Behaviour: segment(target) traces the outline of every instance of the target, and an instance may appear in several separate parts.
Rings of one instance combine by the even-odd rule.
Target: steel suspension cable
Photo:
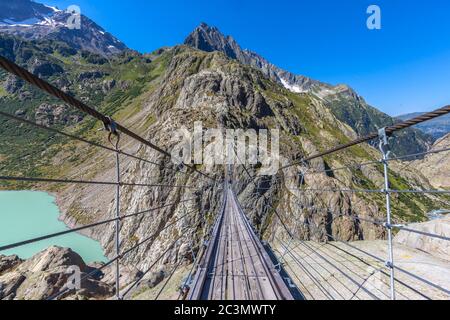
[[[443,240],[450,241],[450,237],[445,236],[433,233],[427,232],[422,231],[409,228],[401,224],[393,224],[389,225],[385,222],[379,221],[372,219],[362,218],[358,216],[350,215],[339,214],[330,210],[328,206],[326,206],[322,201],[323,207],[321,208],[315,206],[311,207],[305,207],[301,209],[323,209],[333,216],[333,220],[340,217],[347,217],[355,221],[362,221],[374,224],[383,227],[387,229],[390,228],[397,229],[430,237]],[[298,198],[297,195],[294,194],[295,197]],[[364,199],[362,198],[357,203]]]
[[[396,266],[395,265],[395,269],[415,279],[446,293],[446,294],[450,295],[450,290],[446,289],[427,280],[408,271],[400,267]],[[343,243],[348,246],[369,256],[383,263],[386,263],[383,259],[356,247],[348,243],[329,234],[327,234],[328,236],[338,242]],[[397,278],[396,281],[398,281]]]
[[[201,255],[198,254],[198,251],[197,253],[194,257],[194,259],[192,267],[189,271],[188,275],[182,287],[181,288],[180,293],[177,300],[180,300],[183,294],[183,290],[187,287],[188,283],[189,280],[193,281],[192,280],[191,278],[194,273],[194,269],[195,271],[199,265],[200,264],[204,254],[205,254],[206,250],[202,250]],[[204,243],[206,238],[211,236],[214,227],[216,223],[216,221],[209,226],[209,230],[204,235],[202,239],[203,244]],[[191,252],[194,256],[193,250],[191,244]],[[215,214],[217,215],[216,220],[217,221],[219,217],[219,215]],[[203,247],[205,248],[207,247],[206,243]]]
[[[431,298],[422,293],[416,289],[407,284],[401,280],[397,278],[395,278],[396,283],[400,284],[405,287],[411,290],[415,293],[424,298],[427,300],[431,300]],[[333,244],[329,244],[340,251],[341,251],[345,254],[347,254],[361,261],[370,266],[372,266],[362,258]],[[384,263],[382,268],[380,268],[380,272],[387,277],[391,276],[383,270],[386,267]],[[363,250],[361,252],[366,254],[367,255],[372,258],[369,253],[368,253]],[[383,262],[385,261],[373,259],[379,262]],[[344,244],[347,245],[344,241],[340,241]],[[389,286],[386,282],[385,285],[389,287]],[[402,293],[399,294],[405,297]],[[338,239],[334,241],[338,242]]]
[[[386,191],[382,189],[338,189],[340,188],[332,189],[319,189],[309,188],[305,189],[297,188],[291,188],[303,193],[311,192],[324,193],[331,192],[354,193],[385,193]],[[389,189],[389,193],[422,193],[427,194],[425,193],[434,194],[450,194],[450,190],[401,190]],[[261,190],[268,190],[271,188],[267,187],[265,188],[258,188]]]
[[[398,269],[398,270],[412,277],[425,283],[449,294],[450,294],[450,292],[447,290],[427,280],[420,277],[401,268],[397,267],[395,268]],[[331,238],[335,241],[338,241],[343,243],[353,248],[357,248],[355,247],[350,245],[344,241],[333,236],[326,232],[325,233],[326,235]],[[386,262],[384,260],[372,254],[368,253],[363,250],[359,249],[357,249],[357,250],[362,252],[382,262]],[[284,223],[282,223],[283,226],[290,237],[293,237],[292,233],[289,230]],[[282,221],[281,217],[278,217],[281,223]],[[399,282],[399,279],[395,281]],[[406,284],[401,283],[405,286]]]
[[[397,266],[396,265],[395,269],[413,278],[431,286],[450,295],[450,291],[425,279]],[[381,262],[386,263],[383,259],[365,251],[347,243],[347,242],[340,239],[326,232],[325,233],[326,235],[334,240],[344,244],[371,257]],[[291,233],[290,231],[286,230],[291,237]],[[396,279],[397,283],[399,280]]]
[[[399,268],[398,268],[400,271],[412,277],[438,289],[445,292],[446,289],[443,288],[429,281],[409,272],[403,269]],[[427,299],[429,299],[430,298],[426,296],[419,292],[415,289],[401,281],[397,279],[395,279],[395,281],[412,290],[416,293],[422,296]],[[293,237],[292,233],[290,231],[284,223],[281,217],[278,214],[278,220],[282,225],[285,230],[291,238]],[[357,248],[346,243],[346,242],[336,238],[328,233],[325,233],[327,236],[335,240],[343,243],[353,248]],[[358,250],[382,262],[384,262],[382,259],[363,250],[359,249]],[[318,230],[315,231],[318,232]]]
[[[304,174],[300,173],[298,174],[304,176],[309,175],[332,172],[355,168],[358,169],[364,166],[366,166],[375,164],[379,164],[383,163],[379,160],[375,160],[373,161],[369,161],[357,164],[353,164],[345,166],[335,168],[320,170],[316,170],[310,171]],[[431,154],[436,154],[450,151],[450,148],[444,148],[442,149],[432,150],[424,152],[405,155],[403,156],[391,157],[385,161],[389,162],[403,160],[409,158],[413,158]],[[288,175],[284,178],[293,178],[299,176],[297,175]]]
[[[342,243],[356,249],[369,256],[375,259],[376,260],[384,263],[383,259],[380,258],[365,251],[361,249],[359,249],[350,245],[346,242],[335,237],[327,233],[324,234],[326,235],[334,240]],[[417,294],[429,300],[431,299],[412,287],[408,285],[402,281],[396,278],[395,277],[395,281],[400,284],[415,292]],[[417,276],[415,276],[421,279],[427,283],[428,281]],[[388,274],[383,271],[381,271],[384,275],[389,276]],[[297,238],[297,240],[301,242],[302,240]],[[358,257],[356,257],[362,261],[365,261]],[[318,231],[317,229],[315,233],[319,232]],[[429,283],[433,285],[435,284]],[[382,294],[386,295],[385,293]],[[380,291],[379,288],[378,291]]]
[[[353,296],[349,299],[351,300],[356,297],[360,300],[356,295],[361,289],[364,285],[367,282],[368,278],[361,275],[356,272],[346,265],[345,262],[348,262],[357,267],[362,268],[350,260],[339,255],[337,256],[346,260],[341,261],[328,252],[329,251],[337,255],[337,254],[333,252],[327,247],[328,243],[326,243],[318,247],[312,243],[308,243],[308,247],[309,246],[321,252],[326,256],[336,263],[336,265],[341,265],[351,273],[358,277],[363,281],[359,286],[355,292],[353,292]],[[375,287],[376,290],[381,293],[384,297],[389,298],[389,295],[384,292],[378,288]],[[384,267],[385,266],[375,269],[381,272]],[[363,268],[363,271],[367,272],[367,268],[365,271]],[[368,265],[373,268],[369,263]],[[372,274],[376,271],[373,272]]]
[[[421,123],[441,116],[450,113],[450,104],[441,108],[431,112],[426,113],[422,115],[406,121],[403,121],[394,125],[389,126],[385,128],[386,134],[389,135],[397,131],[408,128]],[[376,133],[372,133],[354,140],[350,142],[339,145],[333,148],[327,150],[304,158],[300,160],[284,166],[279,169],[279,171],[299,164],[337,152],[348,148],[374,139],[380,136],[377,131]]]
[[[426,236],[443,240],[450,241],[450,237],[445,236],[437,234],[418,230],[409,228],[407,226],[400,224],[395,224],[387,225],[385,221],[381,221],[373,219],[363,218],[356,215],[348,215],[332,211],[327,207],[312,206],[308,207],[301,207],[302,210],[309,210],[320,209],[325,211],[333,216],[333,220],[340,217],[346,217],[351,219],[355,221],[366,222],[386,228],[390,228],[397,229]],[[359,202],[364,199],[360,199]],[[293,195],[298,198],[295,194]]]
[[[131,285],[128,286],[126,290],[121,297],[125,298],[126,296],[145,276],[159,261],[177,242],[187,235],[186,231],[190,229],[197,228],[200,224],[200,223],[204,221],[205,217],[201,217],[198,222],[194,225],[190,227],[185,228],[185,229],[177,239],[168,249],[153,262],[151,266],[147,268],[147,270],[140,275],[138,279],[134,281]],[[184,260],[185,259],[180,259],[180,261]]]
[[[158,300],[158,299],[163,291],[166,287],[173,276],[181,264],[185,259],[185,257],[181,258],[183,259],[179,259],[178,263],[176,265],[173,269],[169,276],[166,280],[164,284],[160,289],[158,293],[154,299],[154,300]]]
[[[80,282],[81,282],[88,279],[88,278],[92,277],[107,267],[118,261],[120,258],[118,255],[103,265],[96,269],[81,277]],[[61,291],[57,292],[59,293],[54,294],[44,300],[54,300],[58,298],[66,293],[76,289],[71,289],[66,287]]]
[[[129,293],[142,279],[146,274],[152,270],[155,265],[178,243],[178,241],[186,235],[182,234],[160,255],[157,258],[147,269],[139,278],[139,279],[134,282],[130,287],[128,287],[122,295],[122,299],[126,298],[126,297]]]
[[[118,152],[118,153],[137,160],[157,166],[163,165],[131,154],[123,151],[114,149],[114,148],[103,145],[103,144],[92,141],[64,132],[60,130],[39,124],[7,113],[0,111],[0,115],[29,125],[55,133],[60,135],[65,136],[71,139],[80,141],[89,145],[113,152]],[[185,174],[188,174],[172,168],[163,166],[164,168]]]
[[[151,187],[174,188],[184,188],[189,189],[189,188],[193,189],[193,186],[185,185],[178,185],[156,184],[135,183],[125,182],[99,181],[80,180],[64,179],[40,178],[29,177],[7,176],[0,176],[0,181],[8,181],[31,182],[53,183],[72,184],[78,184],[101,185],[112,185],[140,187]]]
[[[157,233],[153,233],[153,234],[137,244],[126,250],[118,256],[109,261],[104,265],[94,270],[88,274],[81,278],[81,280],[85,280],[90,277],[94,275],[103,269],[115,262],[123,258],[124,256],[140,247],[142,245],[155,237]],[[174,221],[166,225],[160,230],[157,232],[160,233],[165,230],[174,225],[178,222],[192,213],[194,211],[191,211],[178,218]],[[47,300],[53,300],[71,290],[76,290],[67,288]],[[172,246],[168,246],[170,247],[165,251],[165,253],[170,250]]]
[[[333,296],[321,283],[304,265],[297,257],[292,254],[291,250],[287,250],[288,248],[277,238],[276,238],[281,244],[283,246],[287,253],[293,260],[308,276],[312,281],[319,289],[325,297],[327,297],[331,300],[335,300]],[[315,271],[315,273],[319,274],[314,268],[310,268]],[[312,296],[314,300],[314,298],[316,297]]]

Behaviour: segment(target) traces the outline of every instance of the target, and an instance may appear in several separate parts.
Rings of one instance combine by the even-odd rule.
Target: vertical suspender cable
[[[385,128],[379,130],[379,135],[380,139],[379,148],[383,156],[382,160],[384,171],[384,189],[386,200],[386,211],[387,215],[386,224],[388,236],[388,260],[385,265],[390,269],[390,291],[391,299],[395,301],[395,284],[394,267],[393,244],[392,230],[391,217],[391,203],[390,188],[388,170],[388,159],[390,152],[388,149],[388,139]]]
[[[120,291],[120,261],[121,257],[120,252],[120,228],[121,224],[120,205],[120,189],[121,185],[120,172],[120,160],[119,156],[120,152],[119,148],[120,136],[117,130],[117,125],[112,119],[108,117],[109,123],[105,125],[105,129],[109,131],[108,141],[114,146],[115,152],[116,174],[116,196],[115,207],[116,211],[115,218],[116,216],[115,227],[115,251],[117,259],[115,263],[115,286],[116,296],[117,300],[121,300]],[[111,140],[114,135],[116,137],[116,141],[114,144]]]

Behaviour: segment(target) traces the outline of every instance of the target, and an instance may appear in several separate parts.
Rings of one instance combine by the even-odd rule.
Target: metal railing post
[[[391,224],[391,203],[390,188],[388,170],[389,170],[388,163],[389,156],[390,152],[388,143],[388,139],[385,128],[379,129],[379,148],[381,152],[383,157],[381,161],[383,165],[384,171],[384,191],[386,199],[386,222],[384,226],[387,228],[388,238],[388,260],[385,265],[390,269],[390,292],[391,300],[395,300],[395,278],[394,273],[395,271],[393,249],[392,222]]]
[[[116,257],[120,257],[120,200],[120,170],[119,153],[117,149],[116,156],[116,179],[117,183],[116,190],[116,217],[117,219],[115,223],[115,247]],[[116,260],[116,298],[121,301],[120,290],[120,265],[119,267],[120,262],[120,258]]]
[[[117,125],[114,120],[109,117],[106,118],[110,121],[104,124],[107,131],[109,131],[108,139],[111,145],[114,147],[115,151],[116,177],[116,186],[115,207],[116,211],[115,218],[115,252],[116,256],[115,267],[115,286],[116,296],[117,300],[121,300],[120,291],[120,261],[121,257],[120,252],[120,224],[121,220],[120,209],[120,188],[121,184],[120,173],[120,161],[119,157],[120,151],[119,147],[120,139],[120,135],[117,129]],[[114,144],[112,140],[113,136],[117,137]]]

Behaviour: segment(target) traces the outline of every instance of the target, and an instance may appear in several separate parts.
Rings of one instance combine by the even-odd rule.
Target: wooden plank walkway
[[[293,298],[288,288],[275,268],[270,258],[243,213],[233,192],[228,187],[225,203],[221,217],[215,227],[215,231],[205,256],[199,267],[187,299],[194,300],[289,300]]]

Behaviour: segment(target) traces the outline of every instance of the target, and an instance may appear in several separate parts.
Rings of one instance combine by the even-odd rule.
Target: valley
[[[193,132],[196,122],[201,122],[204,130],[218,128],[253,130],[280,130],[280,167],[351,141],[399,121],[373,107],[347,85],[330,85],[282,70],[254,52],[242,49],[232,37],[223,35],[217,28],[202,23],[188,36],[183,44],[163,48],[144,54],[130,49],[87,17],[82,16],[82,22],[89,27],[82,33],[59,26],[0,26],[0,55],[10,60],[169,152],[175,148],[174,133],[183,127]],[[282,212],[285,227],[295,234],[296,240],[313,249],[324,244],[323,250],[331,250],[334,237],[358,245],[386,244],[387,232],[384,226],[369,221],[384,221],[386,216],[383,167],[379,161],[378,139],[278,171],[278,175],[263,175],[260,163],[233,166],[230,180],[246,215],[265,241],[280,239],[274,249],[280,251],[288,238],[277,213]],[[150,212],[121,221],[119,233],[121,250],[126,251],[145,240],[150,240],[122,257],[120,281],[124,290],[155,262],[157,267],[130,293],[134,299],[150,299],[156,296],[174,266],[181,265],[181,270],[163,293],[164,298],[175,298],[178,281],[184,278],[194,261],[191,252],[202,253],[202,243],[222,204],[223,196],[220,182],[225,178],[225,167],[194,163],[196,169],[204,171],[217,182],[211,182],[196,172],[169,161],[162,154],[122,134],[119,145],[121,151],[146,160],[145,162],[120,153],[120,180],[131,184],[120,186],[120,214],[130,215],[144,211]],[[101,145],[110,146],[104,124],[15,77],[0,70],[0,147],[0,176],[7,176],[98,181],[113,181],[116,175],[115,153],[45,129],[49,127]],[[408,158],[409,155],[447,147],[448,136],[437,141],[426,133],[414,128],[409,128],[391,136],[389,143],[393,156],[399,159],[389,163],[391,190],[440,190],[444,193],[392,193],[392,217],[395,224],[426,223],[430,211],[450,208],[447,179],[448,153]],[[0,270],[0,280],[8,284],[0,299],[28,298],[45,299],[57,292],[66,278],[63,271],[69,256],[87,274],[99,265],[90,265],[69,249],[51,247],[26,261],[0,256],[8,267]],[[116,191],[113,185],[19,182],[5,179],[0,181],[0,190],[39,190],[54,194],[61,213],[59,218],[70,228],[76,228],[116,217]],[[63,297],[69,299],[103,299],[113,296],[115,282],[113,266],[103,269],[103,279],[91,279],[91,290]],[[115,226],[111,223],[79,231],[83,235],[99,241],[107,259],[115,259]],[[44,282],[48,274],[56,274],[57,281],[28,293],[34,277],[31,270],[38,270],[39,284]],[[53,264],[40,264],[38,260],[48,261],[53,254],[62,257]],[[403,247],[400,259],[417,251]],[[54,12],[54,20],[66,18],[62,12]],[[378,192],[348,192],[348,190],[378,190]],[[379,246],[374,250],[381,255],[386,254]],[[182,239],[173,246],[174,240],[183,235]],[[167,188],[174,185],[192,188]],[[438,293],[432,298],[443,298]]]

